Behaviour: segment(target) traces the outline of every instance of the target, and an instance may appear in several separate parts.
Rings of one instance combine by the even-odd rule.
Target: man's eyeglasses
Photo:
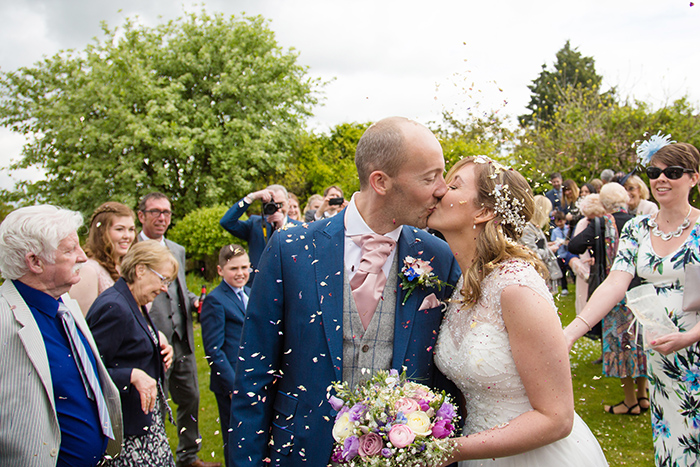
[[[144,210],[143,212],[156,218],[161,216],[162,215],[166,218],[170,218],[172,215],[172,211],[168,211],[168,210],[163,211],[155,209],[150,209],[152,210]]]
[[[667,179],[674,180],[680,179],[684,173],[694,173],[694,170],[678,166],[669,166],[662,170],[661,168],[653,166],[646,167],[646,172],[649,178],[653,180],[658,179],[662,173],[664,174]]]
[[[172,281],[168,279],[164,276],[156,271],[150,267],[147,268],[156,275],[161,281],[161,283],[167,287],[169,287],[172,282]]]

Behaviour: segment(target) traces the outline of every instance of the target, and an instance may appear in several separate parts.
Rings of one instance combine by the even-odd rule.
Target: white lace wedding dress
[[[530,288],[542,296],[554,307],[553,300],[545,282],[531,265],[522,261],[512,260],[502,264],[486,277],[482,285],[482,298],[476,306],[468,309],[460,310],[462,278],[456,288],[440,330],[435,357],[438,368],[455,383],[465,396],[467,413],[463,435],[469,435],[503,425],[523,413],[532,410],[529,400],[513,359],[508,334],[501,314],[500,299],[502,290],[507,286],[516,284]],[[596,439],[582,419],[576,414],[573,429],[569,437],[522,454],[507,457],[461,462],[459,467],[486,466],[572,466],[591,467],[607,465],[604,455]]]

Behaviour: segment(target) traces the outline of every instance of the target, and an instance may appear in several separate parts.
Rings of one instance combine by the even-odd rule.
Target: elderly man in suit
[[[220,251],[217,268],[218,274],[222,277],[222,281],[206,298],[202,306],[201,317],[202,338],[206,355],[209,360],[211,370],[210,389],[215,395],[218,407],[226,461],[226,466],[230,465],[227,448],[228,440],[231,399],[233,391],[235,365],[250,289],[246,285],[250,272],[250,261],[248,255],[241,245],[231,244],[223,247]]]
[[[0,226],[0,271],[5,281],[0,288],[0,438],[0,467],[30,466],[96,466],[106,457],[115,457],[120,452],[122,439],[122,418],[119,394],[101,360],[91,333],[76,302],[64,294],[81,279],[77,271],[87,259],[80,246],[77,231],[84,221],[79,213],[46,205],[18,209],[7,216]]]
[[[185,274],[186,253],[184,247],[163,237],[171,222],[172,213],[170,200],[163,193],[153,192],[143,197],[138,206],[138,217],[143,229],[138,235],[138,240],[156,240],[168,248],[179,263],[177,279],[170,284],[166,293],[159,294],[152,303],[149,314],[156,326],[166,337],[173,347],[174,353],[173,364],[166,374],[165,389],[177,406],[177,421],[179,441],[176,452],[176,462],[178,467],[220,467],[219,463],[204,462],[196,456],[201,447],[201,439],[198,427],[199,407],[199,390],[195,354],[192,315],[191,309],[198,306],[198,297],[187,289]]]
[[[248,242],[249,254],[253,268],[249,280],[249,286],[253,283],[259,264],[260,258],[269,240],[275,231],[291,225],[297,225],[302,223],[288,218],[289,200],[288,193],[285,187],[280,185],[271,185],[264,189],[247,195],[228,210],[220,221],[220,225],[231,234],[244,241]],[[242,216],[257,199],[263,203],[263,215],[250,215],[247,220],[240,220]]]
[[[332,452],[332,408],[327,401],[327,388],[333,381],[344,380],[355,386],[367,380],[373,371],[406,367],[409,377],[431,386],[440,385],[432,351],[442,318],[441,302],[453,291],[450,287],[436,288],[417,287],[408,298],[400,286],[399,273],[407,257],[429,260],[438,279],[455,285],[461,272],[446,243],[424,232],[428,217],[447,190],[443,177],[444,161],[440,144],[427,128],[403,117],[392,117],[373,124],[358,142],[355,159],[360,182],[360,192],[354,194],[346,210],[327,220],[276,232],[261,259],[260,272],[252,288],[238,356],[231,411],[229,457],[235,466],[261,466],[266,458],[275,466],[328,465]]]

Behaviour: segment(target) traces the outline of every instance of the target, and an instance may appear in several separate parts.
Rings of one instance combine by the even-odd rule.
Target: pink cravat
[[[382,268],[396,244],[391,238],[381,235],[371,233],[351,237],[356,244],[361,247],[362,255],[359,267],[350,282],[350,286],[363,327],[366,331],[373,316],[387,280]]]

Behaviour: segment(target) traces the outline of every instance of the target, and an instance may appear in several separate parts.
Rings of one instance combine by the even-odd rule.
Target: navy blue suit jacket
[[[252,269],[248,283],[251,285],[259,268],[259,261],[267,243],[272,236],[274,232],[273,226],[259,215],[250,215],[247,220],[240,220],[240,218],[247,210],[251,205],[246,203],[244,198],[232,206],[225,214],[220,221],[220,224],[223,228],[236,237],[248,242],[248,252]],[[301,222],[290,219],[287,222],[296,225],[301,224]],[[265,227],[263,230],[263,223]]]
[[[333,444],[332,429],[334,419],[331,406],[327,401],[327,388],[334,381],[342,381],[343,332],[344,211],[332,218],[279,231],[272,238],[261,260],[259,274],[253,286],[246,316],[237,366],[231,408],[229,458],[235,466],[260,466],[268,455],[272,466],[325,466],[330,458]],[[442,290],[417,288],[402,306],[404,291],[398,288],[396,300],[393,368],[407,367],[407,374],[415,380],[433,387],[438,372],[433,363],[433,349],[443,315],[440,307],[417,311],[425,297],[434,292],[440,301],[450,296],[454,288],[445,286]],[[397,247],[398,260],[402,263],[406,255],[429,260],[440,279],[454,285],[460,276],[459,268],[446,242],[413,227],[404,226]]]
[[[90,308],[86,319],[107,370],[120,393],[123,413],[125,435],[143,435],[152,422],[152,416],[142,411],[139,392],[130,383],[131,373],[134,368],[141,369],[154,379],[162,381],[165,375],[159,347],[152,337],[148,325],[152,327],[156,336],[158,332],[147,313],[141,311],[124,279],[120,278],[113,286],[100,294]]]
[[[234,382],[234,372],[241,334],[245,317],[245,308],[231,287],[223,281],[205,298],[202,308],[200,320],[205,353],[209,360],[211,373],[210,388],[213,392],[227,396],[233,392]],[[250,287],[244,287],[245,294],[250,296]]]

